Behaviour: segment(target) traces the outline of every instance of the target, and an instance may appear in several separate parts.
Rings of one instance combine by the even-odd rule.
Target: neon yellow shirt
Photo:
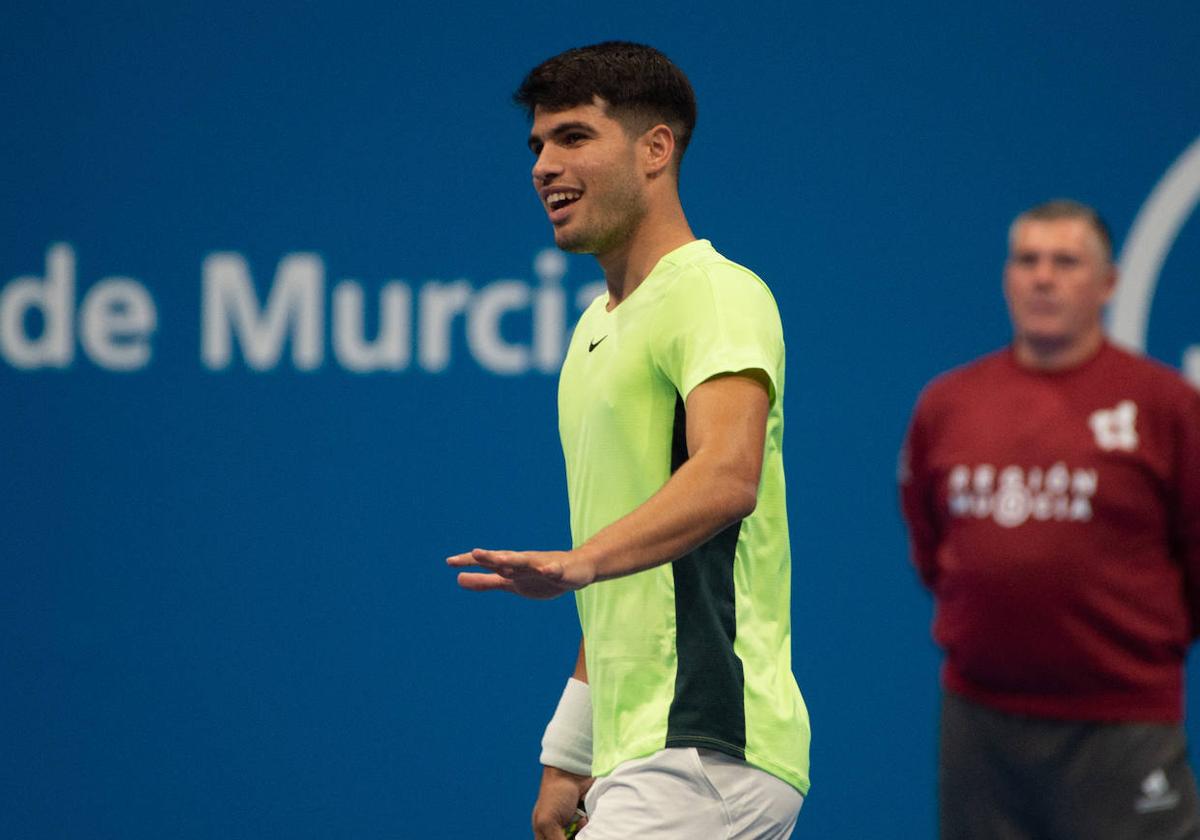
[[[593,774],[606,775],[620,763],[672,746],[709,748],[741,758],[808,793],[809,714],[790,668],[790,556],[782,459],[784,347],[778,309],[766,285],[751,272],[719,255],[706,240],[697,240],[666,254],[633,293],[610,312],[604,294],[584,312],[572,338],[559,383],[559,423],[566,464],[573,544],[577,545],[646,501],[687,457],[685,400],[692,389],[714,375],[756,369],[769,376],[771,399],[757,507],[751,515],[675,562],[588,587],[577,593],[593,708]]]

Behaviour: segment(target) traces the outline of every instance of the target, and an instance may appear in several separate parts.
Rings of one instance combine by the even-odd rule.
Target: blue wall
[[[1099,205],[1121,242],[1153,188],[1200,132],[1200,12],[1194,2],[911,4],[635,4],[621,0],[578,10],[513,3],[412,8],[348,4],[70,3],[0,11],[0,439],[0,836],[18,838],[523,837],[536,787],[538,738],[572,662],[578,634],[571,601],[536,603],[459,592],[442,558],[469,547],[561,547],[569,537],[549,357],[598,268],[588,258],[540,256],[553,242],[530,186],[524,119],[507,99],[527,68],[566,47],[618,36],[657,44],[692,76],[701,120],[684,168],[683,196],[695,231],[766,278],[778,298],[788,339],[787,458],[795,563],[795,669],[813,715],[813,785],[798,837],[919,838],[933,835],[937,652],[928,639],[929,603],[910,570],[893,488],[895,454],[915,395],[931,375],[1003,343],[1008,330],[998,284],[1009,218],[1033,202],[1064,194]],[[1200,336],[1200,229],[1188,206],[1156,287],[1145,349],[1176,366]],[[394,345],[355,353],[360,290],[369,340],[387,309]],[[285,331],[253,321],[271,301]]]

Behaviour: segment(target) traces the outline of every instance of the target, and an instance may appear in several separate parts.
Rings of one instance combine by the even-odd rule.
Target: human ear
[[[669,167],[673,159],[675,146],[675,139],[674,134],[670,127],[664,124],[658,124],[648,130],[642,137],[642,144],[644,162],[647,174],[653,178]]]
[[[1105,288],[1103,292],[1103,303],[1107,304],[1111,299],[1114,293],[1118,279],[1118,270],[1115,264],[1110,264],[1105,281]]]

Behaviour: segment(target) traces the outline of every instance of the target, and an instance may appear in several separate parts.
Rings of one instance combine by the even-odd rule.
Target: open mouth
[[[582,193],[578,191],[566,190],[553,192],[547,195],[545,201],[549,210],[556,211],[570,205],[576,201],[581,197]]]

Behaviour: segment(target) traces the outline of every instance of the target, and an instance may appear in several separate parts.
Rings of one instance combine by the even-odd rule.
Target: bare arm
[[[532,814],[532,824],[535,840],[559,840],[564,837],[564,827],[574,819],[576,807],[592,784],[592,778],[575,774],[556,767],[544,766],[537,799]],[[587,682],[587,676],[584,641],[581,639],[577,660],[572,678]]]
[[[483,567],[484,572],[460,572],[458,581],[465,588],[478,591],[501,590],[535,598],[553,597],[596,581],[622,576],[673,561],[753,511],[756,504],[769,406],[767,378],[756,371],[714,378],[694,388],[688,396],[686,434],[689,457],[656,494],[626,516],[603,529],[574,550],[554,552],[516,552],[478,549],[448,558],[451,567]],[[590,787],[592,779],[546,765],[532,819],[535,840],[560,840],[578,801]],[[581,640],[573,678],[587,682],[585,647]]]
[[[769,407],[766,375],[759,371],[745,371],[738,374],[715,377],[694,388],[686,400],[688,459],[650,499],[571,551],[498,551],[478,549],[448,558],[451,567],[482,566],[488,572],[462,572],[457,580],[465,588],[478,591],[503,590],[534,598],[547,598],[600,581],[634,573],[677,559],[755,510]]]

